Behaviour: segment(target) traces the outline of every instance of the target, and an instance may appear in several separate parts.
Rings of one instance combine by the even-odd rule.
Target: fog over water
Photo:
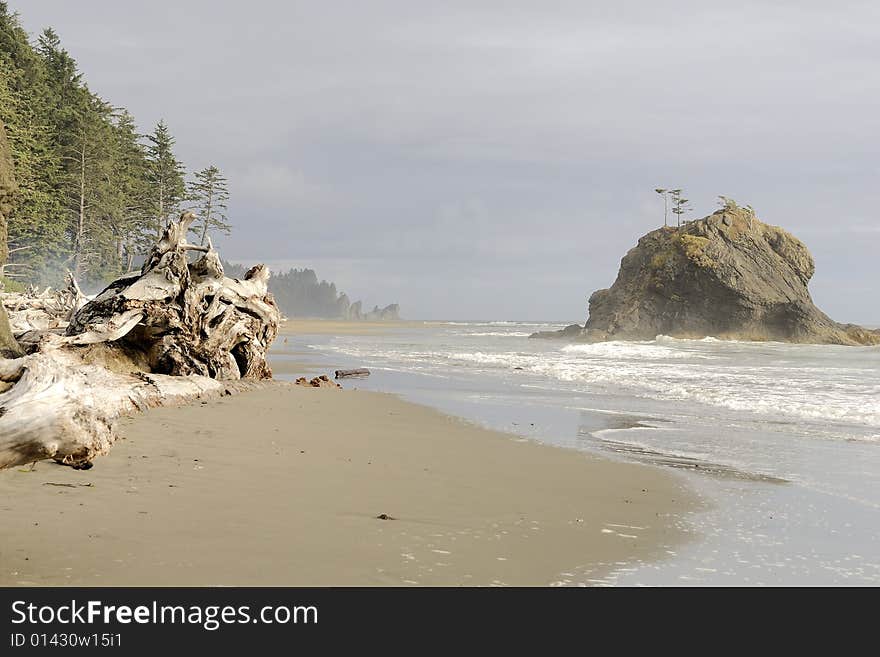
[[[613,282],[619,260],[640,235],[662,223],[662,204],[653,187],[685,187],[699,216],[710,213],[718,193],[754,206],[762,220],[783,226],[804,240],[818,261],[812,289],[817,304],[837,320],[880,324],[880,299],[876,263],[880,233],[877,212],[880,80],[878,76],[880,7],[877,2],[666,2],[452,2],[448,3],[224,1],[11,0],[31,33],[53,25],[97,92],[126,105],[148,130],[164,116],[178,141],[179,158],[198,169],[215,162],[230,177],[232,237],[218,241],[225,257],[241,261],[265,260],[275,267],[308,266],[369,305],[397,301],[409,318],[496,318],[583,319],[588,294]]]

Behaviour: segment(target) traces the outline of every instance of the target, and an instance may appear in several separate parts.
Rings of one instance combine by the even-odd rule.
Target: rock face
[[[344,318],[350,320],[361,320],[363,316],[362,311],[362,302],[359,300],[350,305],[346,311],[345,310]]]
[[[699,220],[686,223],[679,228],[664,227],[644,235],[622,260],[619,274],[611,288],[595,291],[589,300],[589,318],[583,328],[575,324],[562,331],[536,334],[532,337],[560,337],[584,341],[621,340],[650,340],[661,334],[684,338],[716,337],[723,339],[762,340],[850,345],[880,344],[880,332],[834,322],[814,305],[807,287],[816,267],[805,245],[781,228],[760,222],[749,208],[727,207]]]
[[[373,310],[364,313],[362,309],[362,301],[357,301],[351,305],[343,318],[354,321],[395,321],[400,319],[398,304],[391,304],[381,309],[377,306],[374,306]]]
[[[374,309],[364,315],[364,319],[370,321],[395,321],[400,319],[398,304],[391,304],[381,309],[377,306],[374,306]]]

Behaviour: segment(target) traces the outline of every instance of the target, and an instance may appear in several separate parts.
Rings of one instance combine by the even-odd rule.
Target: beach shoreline
[[[283,320],[278,327],[279,337],[290,336],[317,335],[369,335],[397,329],[409,329],[426,328],[443,324],[444,322],[424,320],[344,320],[288,318]]]
[[[7,472],[0,478],[0,516],[6,529],[0,556],[0,585],[127,585],[409,586],[594,584],[623,564],[655,561],[690,539],[680,520],[701,504],[678,476],[655,467],[620,462],[491,431],[388,394],[358,390],[314,389],[279,383],[263,389],[175,408],[162,408],[122,421],[123,439],[89,471],[79,471],[45,462]]]

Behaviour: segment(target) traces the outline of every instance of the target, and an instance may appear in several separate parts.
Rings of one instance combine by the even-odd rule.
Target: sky
[[[583,322],[591,291],[612,285],[621,258],[640,236],[662,224],[663,204],[654,187],[683,187],[698,218],[714,211],[719,194],[753,206],[761,220],[789,229],[811,249],[818,269],[810,287],[816,303],[836,320],[880,324],[880,38],[880,4],[875,1],[536,1],[364,1],[86,0],[9,0],[31,34],[51,25],[79,64],[92,90],[133,113],[145,133],[164,117],[177,140],[177,156],[194,170],[216,163],[229,178],[232,236],[215,241],[225,258],[245,264],[264,262],[274,269],[309,267],[366,305],[400,303],[403,317],[414,319],[540,319]]]

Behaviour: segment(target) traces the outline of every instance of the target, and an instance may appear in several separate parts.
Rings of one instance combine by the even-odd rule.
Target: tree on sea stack
[[[686,213],[691,211],[691,209],[688,205],[690,200],[682,197],[683,189],[676,189],[669,192],[672,198],[672,213],[676,215],[678,228],[682,226],[682,216]]]
[[[738,203],[732,198],[721,195],[719,195],[718,198],[719,199],[718,203],[721,208],[726,211],[734,211],[739,208]]]
[[[661,188],[656,188],[655,192],[663,196],[664,202],[664,227],[668,226],[668,195],[669,191],[665,189]]]
[[[199,245],[205,245],[209,231],[217,231],[229,235],[231,227],[227,220],[225,213],[229,196],[226,179],[216,166],[212,165],[194,174],[195,180],[190,185],[190,199],[196,203],[194,209],[200,220],[200,225],[190,228],[191,232],[199,236]]]

